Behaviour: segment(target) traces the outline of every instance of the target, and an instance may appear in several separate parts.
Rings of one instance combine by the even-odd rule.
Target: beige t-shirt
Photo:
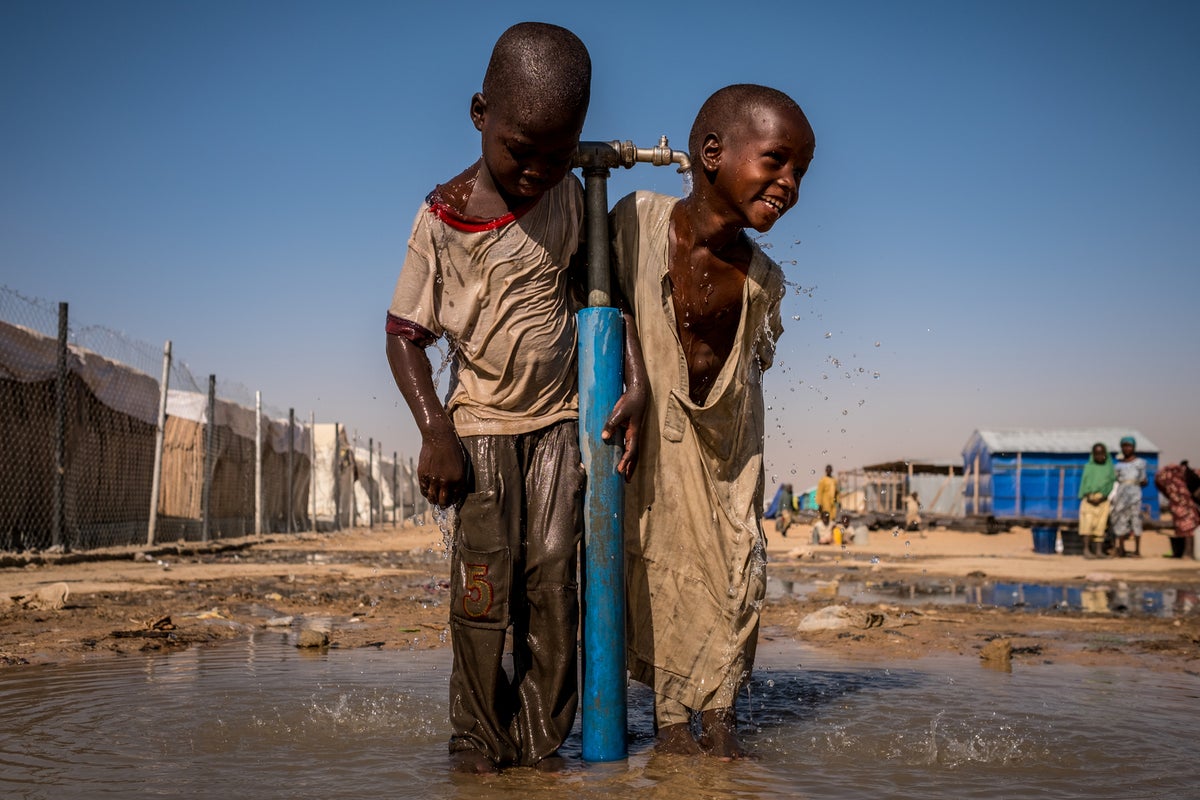
[[[578,415],[576,358],[578,295],[569,282],[568,266],[582,236],[583,202],[581,185],[570,175],[524,211],[488,221],[465,220],[434,200],[423,204],[414,222],[406,256],[388,313],[424,327],[437,337],[446,336],[453,365],[447,406],[460,436],[526,433]]]

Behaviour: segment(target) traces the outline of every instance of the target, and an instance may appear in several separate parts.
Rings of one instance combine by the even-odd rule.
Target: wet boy
[[[780,305],[785,290],[783,273],[744,232],[765,232],[797,202],[799,186],[814,153],[814,134],[799,106],[782,92],[756,85],[734,85],[716,92],[699,111],[689,139],[694,190],[683,200],[640,191],[619,201],[611,215],[618,282],[634,314],[649,377],[650,395],[642,436],[642,461],[626,495],[626,557],[629,618],[628,657],[633,676],[655,689],[658,749],[669,752],[706,752],[727,760],[745,756],[737,737],[733,701],[752,668],[765,585],[765,539],[762,527],[764,410],[761,373],[771,365],[776,341],[781,332]],[[693,739],[690,724],[698,712],[701,737]]]
[[[583,477],[577,434],[576,327],[577,295],[570,266],[579,244],[584,203],[578,180],[566,179],[583,124],[590,94],[590,57],[582,42],[565,28],[541,23],[521,23],[504,32],[494,48],[481,91],[471,99],[470,116],[482,139],[482,158],[430,194],[418,212],[388,315],[387,355],[393,374],[422,434],[418,485],[432,504],[458,507],[451,557],[451,627],[454,663],[450,680],[451,758],[456,770],[487,773],[511,764],[553,769],[561,764],[557,751],[572,726],[577,706],[577,552],[580,535]],[[444,335],[454,359],[448,401],[440,403],[424,348]],[[507,631],[512,626],[512,679],[501,664]],[[622,471],[631,470],[636,448],[628,429]],[[615,412],[612,428],[628,420]]]

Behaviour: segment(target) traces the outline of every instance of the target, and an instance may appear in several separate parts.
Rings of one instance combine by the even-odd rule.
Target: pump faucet
[[[635,163],[649,163],[655,166],[662,166],[674,163],[678,165],[677,171],[682,173],[690,170],[690,159],[687,152],[670,148],[667,136],[662,135],[657,146],[650,148],[637,148],[630,140],[602,142],[594,141],[580,141],[572,166],[597,169],[609,169],[617,167],[632,168]]]
[[[617,167],[632,168],[635,163],[649,163],[656,166],[678,164],[678,172],[687,173],[690,169],[690,158],[685,151],[671,150],[667,136],[662,135],[656,148],[636,148],[631,141],[615,142],[580,141],[571,166],[582,168],[585,184],[585,212],[588,237],[588,305],[594,307],[611,306],[609,264],[609,247],[607,181],[611,169]]]

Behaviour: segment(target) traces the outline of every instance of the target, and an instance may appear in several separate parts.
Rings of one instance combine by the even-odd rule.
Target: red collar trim
[[[436,189],[426,197],[429,210],[443,222],[453,228],[465,232],[482,232],[496,229],[517,221],[535,205],[536,201],[530,202],[513,211],[496,218],[488,220],[468,217],[438,199]]]

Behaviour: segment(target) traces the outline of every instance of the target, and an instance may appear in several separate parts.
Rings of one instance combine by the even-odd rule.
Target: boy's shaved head
[[[585,45],[575,34],[559,26],[546,23],[524,22],[512,26],[501,35],[493,50],[482,87],[484,97],[492,107],[506,106],[520,109],[520,113],[541,117],[551,114],[582,115],[586,112],[590,97],[591,61]]]
[[[718,90],[706,100],[697,115],[689,136],[689,149],[692,156],[693,170],[699,167],[698,155],[701,151],[705,137],[712,132],[724,139],[730,131],[743,123],[749,113],[764,107],[798,113],[803,119],[804,113],[793,99],[779,90],[756,84],[734,84]]]

